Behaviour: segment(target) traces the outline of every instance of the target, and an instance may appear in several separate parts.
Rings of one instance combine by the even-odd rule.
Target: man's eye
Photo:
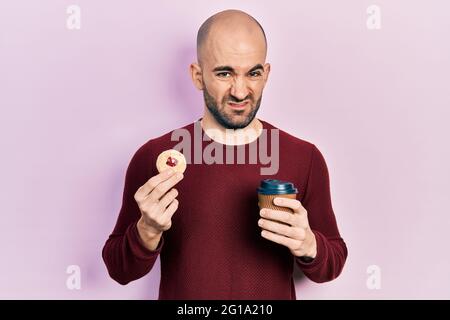
[[[261,72],[257,71],[253,72],[251,72],[250,75],[252,77],[256,77],[261,76]]]
[[[228,77],[229,74],[230,76],[230,73],[228,72],[222,72],[215,74],[219,77]]]

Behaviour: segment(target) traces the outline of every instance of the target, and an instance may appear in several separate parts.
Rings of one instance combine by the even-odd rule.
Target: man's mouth
[[[248,105],[248,101],[244,101],[246,102],[238,103],[228,102],[228,104],[231,108],[239,110],[243,109]]]

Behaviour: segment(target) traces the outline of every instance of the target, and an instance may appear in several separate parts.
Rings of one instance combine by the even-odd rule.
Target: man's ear
[[[192,63],[189,68],[192,80],[196,88],[200,90],[203,90],[203,85],[202,72],[201,68],[198,63]]]
[[[266,83],[268,79],[269,74],[271,69],[271,67],[270,63],[266,63],[264,66],[264,83]]]

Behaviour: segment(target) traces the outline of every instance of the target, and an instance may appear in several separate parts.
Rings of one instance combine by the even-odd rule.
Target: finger
[[[135,194],[135,200],[138,201],[142,201],[157,185],[171,177],[173,174],[174,176],[175,171],[171,169],[168,169],[156,175],[151,178],[143,185],[139,188]]]
[[[177,197],[178,193],[178,191],[177,190],[173,188],[163,196],[159,202],[159,207],[164,211],[171,202]]]
[[[261,219],[258,221],[258,225],[265,230],[273,232],[286,237],[298,240],[302,240],[304,239],[300,239],[301,233],[300,229],[285,225],[280,223],[265,219]]]
[[[183,178],[183,174],[178,172],[166,180],[158,184],[152,191],[148,196],[148,198],[152,201],[157,201],[162,198],[167,191],[169,190],[177,183]]]
[[[275,205],[292,209],[295,213],[300,213],[305,212],[306,214],[306,209],[302,206],[301,202],[295,199],[284,198],[280,197],[276,197],[273,201]]]
[[[164,210],[163,216],[165,220],[169,220],[171,219],[173,215],[176,211],[179,205],[179,201],[176,199],[174,199],[170,204],[165,211]]]
[[[260,210],[260,214],[263,218],[272,220],[285,223],[285,224],[292,225],[294,216],[293,214],[288,212],[264,208]]]
[[[289,238],[286,237],[266,230],[261,231],[261,236],[269,240],[287,247],[288,248],[292,250],[295,250],[300,247],[301,243],[300,241]]]
[[[154,215],[154,220],[156,224],[163,228],[164,231],[168,230],[171,226],[171,217],[178,207],[178,200],[174,199],[167,208],[162,210],[162,212],[160,212]]]

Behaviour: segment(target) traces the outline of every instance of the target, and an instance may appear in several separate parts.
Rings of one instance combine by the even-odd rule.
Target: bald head
[[[266,55],[267,49],[267,42],[265,33],[262,27],[257,20],[245,12],[237,10],[225,10],[210,17],[202,24],[198,31],[197,38],[197,56],[198,62],[201,66],[210,46],[216,46],[231,41],[235,43],[240,42],[246,42],[255,45],[264,51],[264,56]]]

